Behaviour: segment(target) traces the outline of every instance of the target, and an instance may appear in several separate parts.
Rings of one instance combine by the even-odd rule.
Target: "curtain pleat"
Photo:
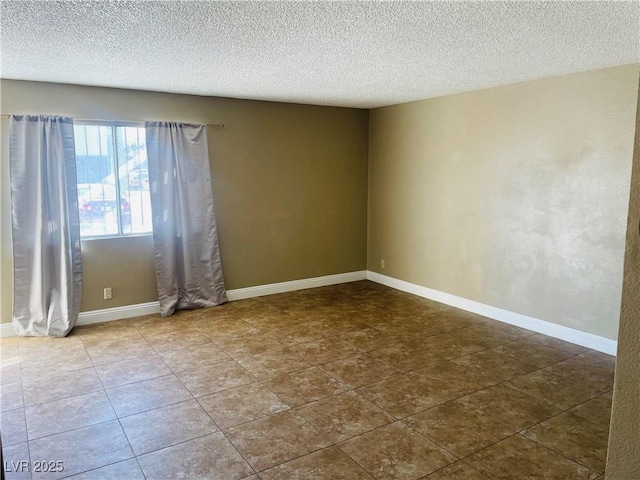
[[[82,269],[73,122],[69,117],[37,116],[12,116],[10,124],[10,170],[14,281],[13,324],[18,335],[33,336],[66,336],[75,324],[80,310],[82,283]]]
[[[153,224],[154,251],[158,292],[162,317],[171,316],[176,309],[191,309],[216,306],[227,301],[219,248],[213,202],[206,129],[206,125],[194,125],[166,122],[146,122],[146,137]]]

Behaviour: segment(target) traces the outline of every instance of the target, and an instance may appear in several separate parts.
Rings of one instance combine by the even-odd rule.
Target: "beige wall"
[[[638,81],[638,65],[563,76],[371,110],[370,115],[368,236],[368,266],[369,270],[448,293],[612,339],[617,339],[625,236]],[[385,259],[386,269],[380,269],[380,260]]]
[[[616,365],[612,414],[606,472],[606,480],[617,480],[640,479],[640,410],[637,405],[640,398],[640,372],[638,368],[640,364],[640,103],[639,101],[636,124],[635,144],[627,229],[620,327]]]
[[[115,119],[153,119],[226,124],[224,129],[209,129],[209,146],[215,204],[225,279],[229,289],[366,269],[366,231],[368,112],[364,110],[286,104],[17,81],[1,80],[1,109],[3,114],[24,113],[67,115],[80,118]],[[84,278],[83,311],[151,301],[156,299],[151,238],[145,237],[83,241]],[[1,195],[2,285],[1,312],[2,322],[10,321],[12,280],[8,178],[8,120],[2,119]],[[114,299],[102,301],[102,288],[113,287]]]

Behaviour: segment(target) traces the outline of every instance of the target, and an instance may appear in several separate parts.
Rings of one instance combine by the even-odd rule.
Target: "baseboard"
[[[364,280],[367,278],[367,271],[352,272],[263,285],[238,289],[227,290],[227,297],[232,301],[299,290]],[[79,313],[77,325],[86,325],[96,323],[107,322],[144,315],[160,313],[160,304],[156,301],[145,303],[84,312]],[[15,332],[12,323],[0,324],[0,337],[14,336]]]
[[[595,350],[615,356],[617,351],[617,341],[528,316],[488,305],[447,293],[425,287],[367,270],[367,279],[387,286],[464,310],[496,320],[540,333]]]
[[[0,325],[0,338],[7,337],[15,336],[15,331],[12,323],[3,323],[1,324]]]
[[[237,289],[227,291],[227,295],[230,301],[288,292],[319,287],[364,280],[367,278],[367,271],[356,271],[345,273],[297,280]]]
[[[78,326],[106,322],[123,319],[139,316],[159,313],[160,309],[159,302],[155,301],[146,303],[89,311],[80,313],[77,323]]]

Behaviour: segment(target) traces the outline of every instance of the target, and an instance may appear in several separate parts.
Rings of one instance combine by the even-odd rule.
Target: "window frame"
[[[114,174],[117,181],[115,182],[116,196],[116,200],[121,198],[119,167],[117,155],[117,149],[115,127],[128,127],[145,128],[145,122],[139,121],[127,121],[115,120],[111,121],[99,120],[74,120],[73,126],[86,126],[109,127],[112,131],[112,147],[114,154],[113,163],[114,161]],[[141,237],[148,237],[153,235],[153,228],[148,232],[124,233],[122,226],[122,209],[121,202],[117,200],[118,233],[114,233],[95,235],[80,235],[80,240],[84,241]],[[78,215],[80,212],[80,205],[78,201]],[[77,167],[77,153],[76,155],[76,169]]]

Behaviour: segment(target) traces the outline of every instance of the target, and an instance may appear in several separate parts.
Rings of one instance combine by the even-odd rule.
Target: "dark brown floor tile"
[[[28,405],[43,403],[59,399],[98,391],[104,389],[94,368],[88,368],[72,372],[68,372],[50,376],[24,383],[23,388],[25,404]]]
[[[536,332],[503,322],[485,317],[482,317],[474,323],[473,327],[479,326],[482,328],[489,329],[504,334],[510,335],[514,337],[523,338],[529,337],[536,334]]]
[[[131,459],[113,464],[69,477],[69,480],[146,480],[140,468],[136,459]]]
[[[143,337],[137,329],[130,327],[124,328],[97,328],[90,332],[83,332],[80,336],[85,347],[90,346],[94,346],[105,343],[122,342],[122,341],[139,342],[143,340]]]
[[[220,428],[226,428],[270,415],[289,409],[289,406],[262,384],[258,382],[200,397],[198,401]]]
[[[135,454],[140,455],[218,431],[218,427],[194,399],[122,418],[120,421]]]
[[[541,344],[561,351],[572,356],[585,352],[589,349],[580,345],[574,344],[542,334],[535,334],[527,338],[530,340]]]
[[[602,354],[598,352],[589,351],[550,366],[545,369],[562,377],[572,384],[580,384],[586,387],[592,387],[597,389],[601,393],[609,391],[613,388],[615,364],[608,355]]]
[[[574,355],[573,353],[569,353],[565,350],[559,350],[527,338],[524,338],[519,340],[501,345],[493,349],[499,353],[533,366],[537,368],[541,368],[566,359]]]
[[[94,365],[116,362],[134,358],[152,355],[156,353],[152,347],[143,338],[142,340],[133,342],[129,341],[118,341],[101,343],[97,345],[87,347],[87,351]]]
[[[178,331],[164,334],[145,334],[145,338],[147,341],[156,352],[161,353],[177,349],[182,349],[212,343],[210,339],[197,329],[193,328],[189,329],[182,329]]]
[[[358,354],[359,352],[355,347],[335,338],[323,338],[318,340],[310,342],[297,344],[290,347],[291,351],[297,354],[310,364],[315,365],[326,363]]]
[[[474,374],[470,372],[464,367],[449,361],[435,363],[417,371],[410,373],[416,380],[444,396],[448,398],[453,399],[487,387],[496,383],[493,380],[485,378],[481,375]]]
[[[398,336],[372,328],[367,328],[343,335],[340,339],[362,352],[366,352],[383,348],[402,341]]]
[[[26,442],[27,440],[25,412],[24,407],[0,413],[0,430],[2,437],[2,445],[5,446]]]
[[[426,315],[421,315],[415,319],[422,323],[429,329],[430,335],[436,335],[440,333],[445,333],[463,329],[472,326],[474,322],[448,313],[451,311],[440,311],[434,310],[433,312]]]
[[[608,441],[608,428],[599,425],[570,413],[563,413],[529,429],[521,433],[523,435],[599,473],[604,473]]]
[[[60,478],[83,472],[114,463],[133,457],[133,453],[118,421],[115,420],[38,439],[29,442],[30,455],[32,459],[50,459],[63,462],[65,471],[52,475],[45,472],[33,474],[33,478]]]
[[[278,329],[273,332],[275,336],[279,339],[282,345],[292,345],[317,340],[324,337],[328,333],[322,321],[311,321],[293,325]]]
[[[360,480],[371,479],[373,478],[349,457],[336,447],[329,447],[261,472],[260,476],[262,480],[274,480],[287,479],[308,480]]]
[[[21,374],[24,383],[29,383],[41,380],[46,377],[64,373],[71,373],[83,369],[89,368],[93,366],[88,354],[84,347],[79,347],[67,352],[62,351],[51,354],[42,354],[37,356],[22,360],[21,365]]]
[[[104,422],[117,418],[104,391],[90,393],[26,407],[25,411],[28,437],[30,440]]]
[[[608,428],[610,423],[612,400],[612,392],[608,392],[584,403],[568,411],[575,415],[591,421],[597,424]]]
[[[31,465],[28,445],[26,442],[12,445],[3,445],[2,449],[3,453],[3,466],[6,480],[31,480]]]
[[[272,350],[255,355],[237,358],[237,362],[248,371],[257,378],[262,380],[274,377],[292,371],[301,370],[311,365],[287,348]]]
[[[389,346],[379,350],[370,351],[368,354],[372,357],[393,366],[399,370],[404,372],[408,372],[420,369],[440,360],[440,358],[431,352],[425,347],[416,342],[402,343]]]
[[[458,358],[467,355],[491,348],[495,343],[483,339],[479,336],[471,335],[462,336],[461,333],[467,329],[421,338],[418,342],[435,357],[441,360],[446,360]]]
[[[339,444],[340,448],[363,467],[377,479],[417,479],[443,467],[455,460],[454,456],[437,445],[400,422],[396,422],[351,439]]]
[[[491,480],[486,476],[470,466],[461,460],[455,463],[433,473],[424,478],[427,480]]]
[[[523,332],[527,332],[525,336],[530,332],[501,322],[495,322],[491,325],[487,325],[485,321],[478,323],[474,322],[467,328],[456,331],[461,337],[468,338],[477,338],[482,346],[489,346],[493,347],[502,344],[517,340],[523,337]]]
[[[351,391],[330,397],[300,407],[295,410],[306,419],[327,438],[335,443],[355,436],[394,421],[394,418],[355,392]]]
[[[380,382],[363,387],[357,390],[357,392],[387,412],[397,418],[402,418],[416,413],[447,401],[448,399],[433,388],[421,383],[417,382],[415,378],[405,374],[394,376]]]
[[[356,356],[334,361],[323,365],[322,369],[326,371],[350,387],[354,388],[366,385],[380,381],[393,375],[399,373],[399,371],[387,364],[377,360],[366,354]]]
[[[399,335],[408,338],[418,338],[439,333],[440,333],[440,329],[426,323],[413,319],[411,314],[398,317],[398,316],[390,320],[383,321],[376,325],[375,328],[387,333],[394,335]]]
[[[191,399],[191,395],[174,375],[166,376],[108,389],[107,393],[118,417],[122,417],[138,413]]]
[[[133,321],[132,323],[144,337],[156,335],[154,336],[164,335],[181,331],[181,330],[190,329],[190,323],[184,318],[180,319],[180,316],[185,314],[185,311],[180,311],[167,318],[153,317],[149,317],[145,320],[139,322]]]
[[[313,367],[307,369],[282,375],[265,381],[265,384],[283,400],[288,404],[292,406],[296,406],[308,403],[317,400],[345,391],[348,387],[327,373],[317,367]]]
[[[329,443],[314,428],[301,417],[290,410],[227,429],[227,436],[253,468],[257,471],[264,470],[325,447]]]
[[[20,356],[25,360],[33,357],[42,356],[53,356],[65,352],[69,353],[74,351],[83,349],[84,345],[79,336],[73,337],[69,336],[64,338],[52,337],[18,337]]]
[[[258,311],[249,314],[241,314],[241,319],[263,331],[271,330],[281,328],[299,323],[301,322],[301,319],[289,315],[280,311],[266,312],[263,307]]]
[[[561,480],[572,479],[595,479],[597,473],[562,456],[538,444],[519,435],[515,435],[468,457],[465,461],[492,479],[498,480],[527,479]]]
[[[244,478],[254,473],[251,468],[229,441],[220,431],[212,434],[182,443],[138,457],[139,463],[147,480],[205,479],[210,480],[235,480]]]
[[[521,391],[526,394],[539,399],[556,406],[564,410],[572,408],[593,398],[602,393],[599,386],[590,384],[588,381],[575,381],[571,377],[559,375],[550,370],[551,366],[523,376],[510,380],[508,385]]]
[[[451,361],[463,367],[473,374],[478,374],[497,383],[534,371],[536,367],[521,362],[515,359],[502,354],[495,350],[487,350],[456,359]]]
[[[616,363],[616,356],[611,355],[593,350],[589,350],[582,353],[577,357],[587,362],[592,366],[596,367],[597,366],[602,368],[609,373],[614,372]]]
[[[229,389],[257,381],[255,377],[234,361],[226,361],[209,366],[177,373],[178,378],[195,397],[201,396]]]
[[[350,333],[368,328],[368,326],[349,316],[348,317],[344,314],[334,312],[330,315],[325,315],[321,320],[323,323],[327,336],[340,335]]]
[[[491,419],[463,406],[456,402],[449,402],[404,419],[404,423],[459,457],[464,457],[516,433]]]
[[[282,348],[282,346],[277,338],[272,333],[262,332],[261,333],[251,334],[239,337],[219,339],[214,342],[226,353],[235,359],[267,352],[271,350]]]
[[[494,419],[509,428],[518,431],[541,422],[561,412],[559,408],[527,395],[504,384],[482,390],[461,398],[457,400],[467,407]]]
[[[196,328],[206,336],[213,341],[225,338],[231,338],[251,334],[259,333],[259,329],[248,323],[238,318],[228,318],[228,319],[196,324]]]
[[[164,362],[160,356],[153,354],[153,355],[116,362],[99,365],[94,367],[104,387],[109,388],[154,378],[171,374],[171,371]]]
[[[175,349],[164,352],[160,354],[164,362],[175,372],[194,369],[211,365],[224,361],[231,360],[229,356],[213,343],[206,343],[206,344],[180,349]]]

